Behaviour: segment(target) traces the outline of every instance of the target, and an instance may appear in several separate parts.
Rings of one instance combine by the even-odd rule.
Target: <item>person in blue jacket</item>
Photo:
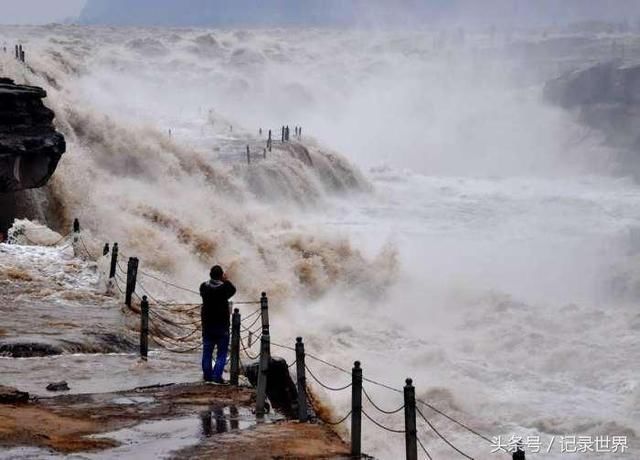
[[[229,344],[229,335],[231,308],[228,300],[236,294],[236,288],[229,280],[221,267],[217,265],[210,270],[210,279],[200,285],[200,294],[202,298],[201,316],[203,344],[202,365],[204,381],[222,384],[226,383],[222,377],[226,361]],[[213,353],[214,348],[217,348],[215,366],[212,367]]]

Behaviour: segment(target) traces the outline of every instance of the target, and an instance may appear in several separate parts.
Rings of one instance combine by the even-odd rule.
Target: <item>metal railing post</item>
[[[260,302],[261,307],[261,311],[262,329],[267,331],[269,334],[269,323],[268,302],[268,298],[265,292],[262,292]]]
[[[73,237],[72,244],[75,256],[79,256],[80,252],[79,242],[80,234],[80,224],[78,218],[75,218],[73,222],[72,233],[73,231]]]
[[[230,384],[237,386],[239,382],[239,370],[240,336],[241,316],[238,308],[235,308],[232,317],[232,331],[231,346],[230,369]]]
[[[415,390],[411,378],[407,378],[405,387],[404,388],[404,403],[405,425],[406,457],[407,460],[417,460],[417,440],[415,396]]]
[[[362,410],[362,373],[361,364],[359,361],[355,361],[352,371],[352,404],[351,427],[351,456],[354,458],[361,458],[361,432]]]
[[[113,245],[111,253],[111,263],[109,277],[111,279],[115,277],[116,273],[118,254],[118,243],[113,243]]]
[[[517,449],[512,455],[512,460],[526,460],[525,454],[525,450],[524,452],[522,445],[518,445],[517,448]]]
[[[295,346],[296,358],[297,385],[298,397],[298,417],[300,422],[306,422],[308,418],[307,402],[305,364],[305,351],[302,337],[297,337]]]
[[[268,329],[263,329],[261,340],[261,348],[259,366],[259,370],[257,386],[256,405],[256,415],[260,417],[264,416],[265,412],[266,393],[268,373],[270,361],[270,338]]]
[[[141,317],[140,340],[140,355],[142,360],[146,361],[148,354],[148,336],[149,328],[148,330],[149,320],[149,304],[146,296],[143,296],[141,303]]]
[[[132,296],[135,291],[136,287],[137,275],[139,261],[136,257],[132,257],[128,259],[127,280],[125,298],[125,304],[131,308]]]

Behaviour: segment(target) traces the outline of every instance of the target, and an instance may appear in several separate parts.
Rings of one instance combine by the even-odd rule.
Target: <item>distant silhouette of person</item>
[[[210,280],[201,284],[200,293],[202,300],[201,316],[203,345],[202,366],[204,381],[222,384],[226,383],[222,377],[229,345],[229,333],[231,309],[228,301],[236,292],[236,288],[227,278],[222,268],[218,264],[210,270]],[[216,362],[212,369],[213,351],[217,347]]]

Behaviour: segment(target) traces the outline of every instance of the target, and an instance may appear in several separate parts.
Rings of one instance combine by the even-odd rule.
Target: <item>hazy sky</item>
[[[53,22],[62,20],[71,16],[77,16],[87,0],[0,0],[0,23],[5,24],[39,24]]]

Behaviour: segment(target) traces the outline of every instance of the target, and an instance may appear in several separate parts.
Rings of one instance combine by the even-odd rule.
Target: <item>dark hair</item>
[[[221,280],[223,276],[223,268],[218,265],[216,265],[211,268],[210,274],[210,278],[214,280]]]

